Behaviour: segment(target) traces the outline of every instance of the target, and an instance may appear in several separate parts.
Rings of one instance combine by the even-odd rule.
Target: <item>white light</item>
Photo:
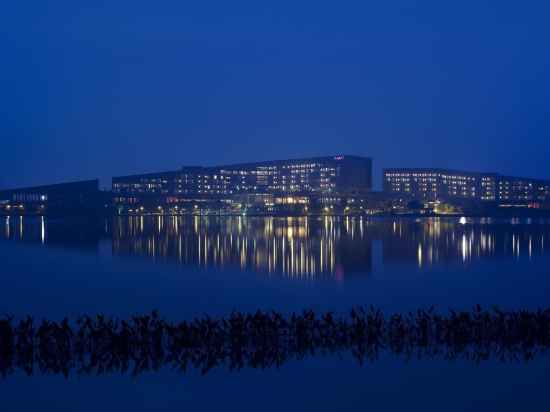
[[[46,239],[46,235],[45,222],[43,215],[41,218],[41,240],[42,244],[44,244]]]
[[[464,225],[468,222],[467,221],[466,217],[461,217],[459,221],[460,224]]]

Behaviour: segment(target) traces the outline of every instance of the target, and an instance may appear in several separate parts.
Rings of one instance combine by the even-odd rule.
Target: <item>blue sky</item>
[[[285,1],[270,2],[248,1],[59,1],[10,2],[3,5],[0,15],[2,63],[0,67],[0,188],[99,177],[105,186],[112,175],[171,169],[187,164],[210,164],[343,153],[373,156],[377,185],[382,167],[448,167],[550,178],[550,118],[547,111],[550,94],[550,27],[547,23],[550,7],[547,2],[475,1],[452,2],[432,1],[342,2]]]

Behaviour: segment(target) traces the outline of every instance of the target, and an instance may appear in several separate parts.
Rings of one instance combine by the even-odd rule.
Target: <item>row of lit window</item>
[[[428,177],[432,178],[435,177],[439,177],[439,173],[420,173],[404,172],[400,172],[398,173],[385,173],[386,178],[387,177],[416,177],[422,177],[420,178]]]
[[[28,193],[17,193],[12,196],[12,197],[14,201],[19,201],[28,202],[37,201],[35,202],[42,201],[47,201],[48,197],[46,194]]]

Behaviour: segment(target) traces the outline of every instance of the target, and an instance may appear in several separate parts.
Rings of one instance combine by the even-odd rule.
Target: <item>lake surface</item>
[[[446,219],[330,218],[178,217],[123,217],[91,222],[22,217],[0,217],[0,249],[2,285],[0,289],[0,313],[56,320],[99,312],[123,318],[156,310],[169,319],[180,320],[202,315],[223,316],[233,311],[276,310],[287,313],[309,309],[345,313],[355,305],[374,305],[389,313],[434,307],[439,310],[472,308],[476,304],[512,309],[550,307],[550,222],[526,219],[505,220],[450,218]],[[166,368],[134,377],[129,374],[50,376],[36,372],[32,377],[18,371],[0,380],[3,410],[85,411],[110,410],[243,410],[385,410],[420,409],[427,411],[501,410],[547,410],[546,383],[550,362],[544,354],[529,362],[504,362],[494,359],[477,364],[466,360],[414,359],[407,361],[383,353],[378,360],[360,366],[350,355],[310,357],[265,370],[248,368],[233,372],[220,367],[204,375],[194,369],[184,374]]]

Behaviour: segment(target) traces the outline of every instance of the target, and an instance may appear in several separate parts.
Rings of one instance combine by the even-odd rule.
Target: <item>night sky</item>
[[[373,157],[377,188],[383,167],[446,167],[550,178],[550,75],[550,4],[546,1],[326,1],[86,1],[4,1],[0,13],[0,188],[100,177],[103,186],[110,185],[110,176],[175,169],[183,165],[213,164],[346,153]]]

